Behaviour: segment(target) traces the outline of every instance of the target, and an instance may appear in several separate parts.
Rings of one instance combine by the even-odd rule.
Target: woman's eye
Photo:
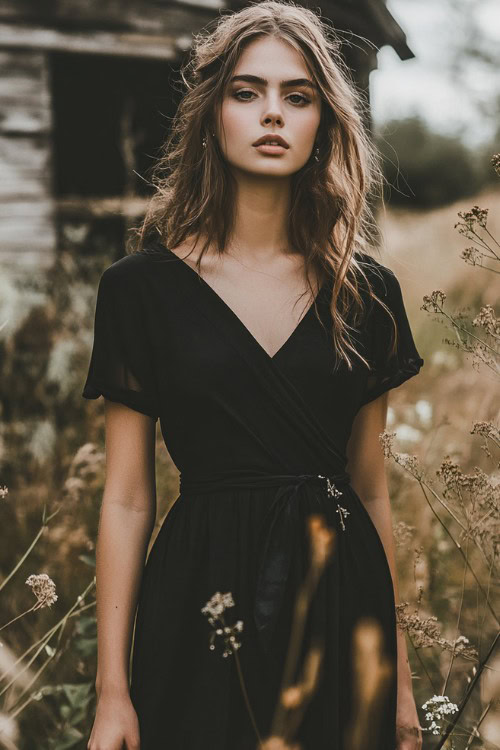
[[[248,90],[240,90],[242,91],[238,91],[233,94],[234,97],[237,98],[241,95],[244,94],[252,94],[254,93]],[[249,99],[245,99],[243,100],[247,100]]]
[[[304,103],[309,103],[310,101],[310,99],[301,94],[291,94],[290,97],[299,97],[303,102]]]
[[[293,97],[298,97],[302,102],[297,102],[295,101],[291,103],[295,104],[299,104],[301,107],[310,102],[310,99],[301,94],[296,93],[289,95],[290,100]],[[252,100],[248,97],[243,97],[243,99],[239,99],[240,95],[250,94],[252,97],[254,94],[254,92],[247,90],[241,90],[234,93],[233,97],[241,101],[248,101]]]

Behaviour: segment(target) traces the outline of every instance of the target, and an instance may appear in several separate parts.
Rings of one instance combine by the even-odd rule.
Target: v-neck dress
[[[257,740],[241,689],[235,655],[223,657],[224,645],[201,610],[216,592],[231,593],[234,604],[223,613],[228,626],[243,621],[237,653],[247,693],[261,737],[267,737],[279,695],[296,595],[309,567],[308,515],[320,513],[335,532],[335,549],[320,578],[307,617],[300,660],[316,638],[322,639],[324,649],[319,680],[294,737],[304,750],[347,750],[346,731],[353,714],[352,634],[358,619],[366,615],[375,619],[382,629],[384,654],[393,666],[393,675],[379,710],[380,725],[371,750],[394,750],[397,677],[396,617],[392,578],[382,541],[346,470],[346,448],[354,418],[362,406],[417,374],[423,364],[413,339],[398,280],[391,270],[364,253],[357,254],[378,295],[394,314],[398,330],[396,354],[389,356],[392,322],[380,305],[373,303],[357,336],[358,347],[372,365],[371,372],[355,358],[352,371],[342,365],[334,370],[335,356],[330,336],[332,280],[328,278],[288,339],[271,357],[214,289],[177,255],[153,239],[143,252],[125,256],[105,269],[99,281],[92,353],[82,396],[93,400],[101,395],[158,420],[166,447],[180,474],[179,493],[156,538],[142,575],[133,648],[131,695],[139,720],[142,750],[256,750]]]

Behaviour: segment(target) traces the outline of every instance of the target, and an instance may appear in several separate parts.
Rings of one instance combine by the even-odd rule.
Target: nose
[[[262,123],[267,126],[283,125],[283,115],[280,106],[280,96],[278,92],[275,96],[271,95],[266,98],[266,106],[262,120]]]
[[[283,119],[281,113],[268,112],[263,119],[263,124],[267,126],[271,125],[272,126],[278,125],[281,126],[283,125]]]

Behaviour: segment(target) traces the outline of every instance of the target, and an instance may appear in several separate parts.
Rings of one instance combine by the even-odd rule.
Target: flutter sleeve
[[[120,266],[118,261],[103,272],[99,281],[95,312],[93,343],[88,372],[82,395],[86,399],[97,399],[100,395],[112,401],[121,403],[156,420],[159,415],[158,398],[154,375],[153,360],[138,288],[131,282],[130,273],[124,273],[124,265]]]
[[[397,387],[410,378],[418,374],[424,362],[416,347],[405,308],[400,284],[393,271],[377,263],[380,275],[380,279],[375,288],[376,293],[389,308],[394,316],[397,328],[396,350],[394,354],[390,355],[394,327],[389,315],[378,302],[373,301],[370,315],[366,330],[368,337],[367,349],[372,370],[369,371],[362,399],[361,405],[368,403],[390,389]]]

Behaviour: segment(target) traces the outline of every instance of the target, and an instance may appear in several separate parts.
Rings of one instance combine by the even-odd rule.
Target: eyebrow
[[[314,82],[306,78],[299,78],[295,79],[285,80],[280,81],[280,87],[305,86],[316,92],[318,89]],[[254,83],[264,85],[268,85],[268,80],[259,76],[247,74],[235,75],[230,79],[230,83],[237,81],[242,81],[250,83]]]

